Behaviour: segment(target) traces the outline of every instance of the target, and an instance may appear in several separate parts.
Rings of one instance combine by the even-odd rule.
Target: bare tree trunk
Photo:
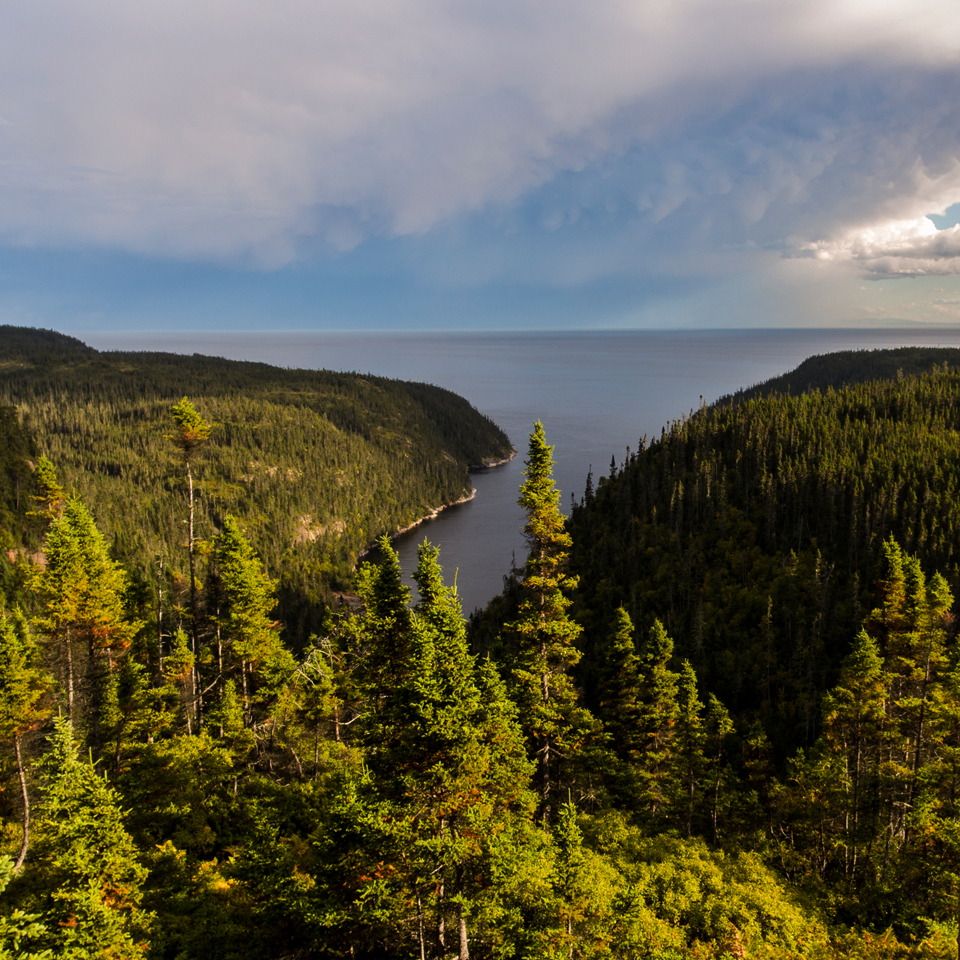
[[[441,880],[438,889],[438,895],[437,899],[438,907],[437,938],[437,942],[440,956],[444,955],[446,951],[446,943],[445,916],[444,885]]]
[[[459,960],[469,960],[468,935],[467,925],[463,910],[463,904],[459,902],[458,907],[459,943]]]
[[[158,679],[162,684],[163,676],[163,652],[162,601],[162,584],[163,558],[159,556],[158,561],[157,586],[157,624],[158,656]]]
[[[21,738],[19,734],[15,734],[14,741],[18,775],[20,784],[23,806],[23,834],[21,848],[13,872],[18,873],[22,870],[29,844],[29,816],[30,812],[28,792],[21,752]]]
[[[244,716],[245,725],[249,726],[251,721],[249,701],[248,691],[247,668],[246,660],[241,660],[241,667],[242,689]]]
[[[551,770],[550,741],[549,736],[543,735],[539,761],[539,773],[541,793],[540,815],[542,823],[549,823],[551,816],[550,798],[551,782]],[[541,634],[540,647],[540,655],[543,671],[540,676],[541,694],[541,702],[545,704],[550,701],[549,678],[546,668],[546,644]],[[541,612],[541,624],[545,621],[544,613]],[[543,608],[544,598],[541,594],[540,603]]]
[[[191,672],[193,707],[194,716],[199,733],[202,709],[198,665],[199,660],[198,651],[198,614],[194,546],[194,488],[190,463],[188,458],[186,464],[188,483],[189,522],[188,531],[188,553],[190,577],[191,631],[191,639],[194,662]]]
[[[217,653],[218,669],[218,686],[220,691],[222,704],[222,693],[224,684],[223,677],[223,650],[220,623],[220,610],[218,606],[216,614],[217,625],[216,630]],[[221,715],[221,722],[219,728],[219,736],[222,738],[224,734],[222,722],[222,713]]]
[[[66,633],[65,643],[66,649],[67,671],[67,709],[68,719],[72,723],[74,719],[73,711],[74,697],[74,683],[73,670],[72,643],[69,628]]]
[[[421,895],[418,889],[417,895],[418,917],[418,928],[420,955],[420,960],[426,960],[424,929],[423,915]]]
[[[99,669],[98,657],[93,638],[90,638],[88,646],[87,685],[89,702],[88,709],[88,714],[91,725],[90,740],[94,757],[100,759],[102,752],[102,720],[104,693],[104,677]]]
[[[540,810],[540,817],[541,823],[546,824],[550,822],[551,816],[550,795],[551,791],[551,744],[548,736],[544,735],[542,739],[542,746],[539,752],[539,774],[541,791]]]
[[[464,911],[463,899],[464,877],[464,870],[461,864],[457,869],[456,875],[458,891],[460,898],[457,904],[457,911],[459,942],[459,947],[458,960],[469,960],[468,934],[467,923]]]
[[[223,685],[222,679],[223,675],[223,649],[221,631],[219,620],[220,620],[220,610],[218,606],[217,611],[217,626],[216,630],[217,648],[218,670],[218,674],[221,679],[219,685],[221,692]]]

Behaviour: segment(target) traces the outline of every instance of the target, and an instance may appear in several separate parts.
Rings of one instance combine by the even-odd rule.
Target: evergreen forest
[[[0,603],[0,956],[28,960],[294,960],[298,958],[733,960],[737,958],[956,958],[960,909],[960,656],[956,627],[960,356],[883,352],[822,357],[780,388],[753,388],[681,418],[593,483],[567,519],[553,476],[553,450],[540,423],[532,425],[519,495],[529,553],[488,608],[467,622],[434,546],[421,544],[412,597],[388,534],[469,491],[468,468],[511,455],[507,437],[460,398],[432,386],[162,354],[102,354],[55,333],[1,328],[0,507],[4,553]],[[379,562],[362,562],[362,550],[377,536]]]
[[[170,589],[184,591],[190,575],[182,546],[187,540],[182,503],[190,472],[197,547],[202,551],[226,514],[239,518],[269,573],[279,580],[279,610],[290,646],[300,649],[322,620],[322,611],[349,582],[358,557],[383,534],[391,535],[444,505],[471,495],[470,470],[511,456],[507,435],[459,396],[436,386],[326,371],[293,370],[199,355],[99,352],[70,337],[50,331],[0,326],[0,428],[7,440],[6,483],[14,485],[13,510],[21,523],[4,523],[2,550],[36,551],[43,528],[30,520],[27,499],[15,495],[23,481],[24,458],[15,454],[7,421],[17,415],[37,448],[55,464],[65,490],[80,497],[95,514],[114,558],[122,562],[144,591],[154,591],[161,564]],[[175,441],[170,406],[187,395],[210,425],[210,440],[189,451]]]

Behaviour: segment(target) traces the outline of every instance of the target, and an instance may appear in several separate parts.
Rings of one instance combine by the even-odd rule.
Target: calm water
[[[210,354],[287,366],[363,372],[441,385],[463,395],[506,430],[521,454],[507,466],[475,475],[476,499],[449,510],[399,540],[398,547],[406,572],[416,563],[416,546],[426,536],[441,548],[441,560],[449,580],[455,575],[466,612],[483,605],[499,591],[514,555],[520,563],[525,556],[517,494],[522,479],[523,457],[532,423],[540,418],[555,449],[555,475],[567,510],[572,492],[579,500],[590,465],[596,477],[607,473],[612,455],[620,462],[642,436],[656,437],[667,422],[723,395],[789,370],[812,354],[844,349],[890,347],[914,344],[960,346],[960,329],[936,329],[631,332],[354,334],[330,333],[89,334],[82,338],[97,349],[154,350]]]

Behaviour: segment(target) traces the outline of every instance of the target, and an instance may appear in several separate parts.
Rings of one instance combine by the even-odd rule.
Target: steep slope
[[[935,373],[864,382],[824,393],[776,394],[715,405],[677,422],[590,493],[571,518],[574,568],[581,578],[577,612],[586,626],[586,656],[608,629],[611,615],[622,602],[644,630],[659,616],[676,640],[678,657],[690,657],[704,683],[744,719],[758,715],[783,751],[814,738],[822,693],[832,682],[865,610],[869,609],[882,542],[891,534],[928,569],[942,570],[955,590],[960,584],[960,432],[960,375],[942,368]],[[847,377],[848,356],[817,359],[826,380]],[[897,352],[860,355],[867,371],[902,363]],[[588,669],[583,680],[589,693],[595,682]]]
[[[374,539],[470,492],[469,467],[510,454],[507,435],[462,398],[439,387],[353,374],[288,369],[197,355],[97,352],[74,339],[50,332],[0,326],[0,401],[17,407],[36,439],[38,449],[55,463],[65,487],[82,495],[113,544],[115,554],[147,577],[158,557],[182,573],[184,558],[185,485],[183,465],[171,440],[170,405],[186,394],[212,426],[212,435],[197,459],[198,538],[210,538],[226,513],[237,514],[272,576],[280,576],[289,602],[347,577],[358,554]]]

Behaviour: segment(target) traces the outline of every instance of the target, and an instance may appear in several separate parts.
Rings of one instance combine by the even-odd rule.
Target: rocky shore
[[[390,536],[392,540],[414,529],[425,522],[435,519],[445,509],[465,503],[474,499],[477,491],[473,489],[470,493],[456,500],[445,503],[435,508],[425,515],[405,526],[398,529]],[[518,452],[516,448],[512,448],[509,457],[497,460],[491,458],[485,459],[478,465],[471,465],[468,469],[472,472],[478,472],[502,466],[512,461]],[[358,561],[363,559],[377,546],[373,542],[358,557]]]
[[[444,510],[450,507],[468,502],[475,498],[477,489],[473,489],[469,494],[461,498],[441,505],[433,510],[429,513],[406,526],[399,529],[392,535],[391,539],[399,536],[415,528],[425,522],[434,519]]]
[[[506,458],[497,460],[491,459],[483,459],[479,465],[471,465],[468,469],[472,472],[491,469],[507,464],[516,456],[518,452],[516,448],[512,448],[511,454]]]

